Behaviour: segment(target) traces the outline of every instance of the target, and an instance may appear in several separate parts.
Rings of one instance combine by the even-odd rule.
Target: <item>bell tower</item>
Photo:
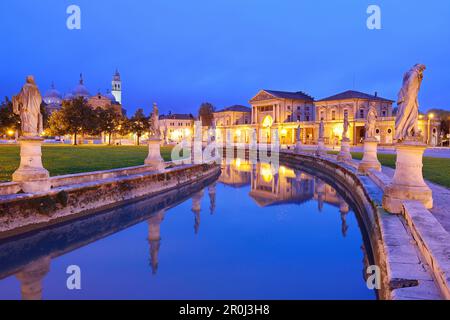
[[[122,104],[122,88],[121,77],[119,72],[116,68],[116,71],[113,77],[112,84],[112,91],[111,91],[116,100],[119,104]]]

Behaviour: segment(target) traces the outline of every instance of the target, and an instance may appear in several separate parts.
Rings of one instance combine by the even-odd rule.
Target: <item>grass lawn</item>
[[[148,152],[148,146],[114,146],[92,145],[75,146],[65,145],[45,145],[42,147],[43,157],[43,164],[46,169],[50,171],[51,176],[120,168],[141,165],[143,165]],[[4,145],[0,145],[0,181],[10,181],[12,173],[18,168],[20,161],[20,149],[18,146]],[[166,161],[170,160],[171,147],[162,147],[161,154]]]
[[[42,147],[44,167],[50,171],[51,176],[120,168],[141,165],[143,164],[148,152],[147,146],[114,146],[92,145],[75,146],[65,145],[46,145]],[[450,188],[450,159],[424,157],[424,177],[428,180]],[[18,168],[20,159],[18,146],[0,145],[0,181],[10,181],[12,173]],[[382,165],[395,168],[395,155],[391,154],[377,154]],[[166,161],[170,160],[171,147],[162,147],[161,154]],[[362,153],[352,153],[355,159],[362,159]],[[329,152],[336,154],[338,152]]]
[[[424,178],[437,184],[450,188],[450,159],[446,158],[438,158],[424,157],[424,168],[423,170]],[[378,154],[378,158],[382,165],[388,167],[395,168],[396,155],[392,154]],[[363,156],[363,153],[352,153],[354,159],[361,160]],[[329,152],[332,154],[336,154],[339,152]]]

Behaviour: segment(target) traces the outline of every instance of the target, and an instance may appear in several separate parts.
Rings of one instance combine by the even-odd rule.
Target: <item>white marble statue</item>
[[[159,111],[156,103],[154,103],[153,106],[153,111],[150,120],[150,137],[158,139],[161,135],[159,121]]]
[[[21,122],[22,136],[29,137],[38,137],[43,131],[43,120],[40,108],[42,102],[42,98],[38,88],[35,83],[33,75],[26,78],[26,84],[22,88],[19,94],[12,98],[14,113],[20,116]]]
[[[367,120],[365,126],[365,138],[367,139],[371,139],[375,138],[376,132],[377,110],[372,106],[369,109],[368,115],[367,116]]]
[[[348,132],[349,126],[348,113],[345,113],[344,116],[343,133],[342,138],[344,139],[348,139]]]
[[[319,125],[319,139],[324,139],[324,123],[322,119]]]
[[[297,129],[297,135],[296,140],[297,142],[301,142],[301,126],[299,125]]]
[[[395,139],[401,141],[408,137],[418,136],[419,134],[418,124],[419,114],[419,109],[418,96],[423,78],[423,73],[427,66],[421,64],[417,64],[403,76],[403,85],[398,96],[398,109],[396,119],[396,127]]]

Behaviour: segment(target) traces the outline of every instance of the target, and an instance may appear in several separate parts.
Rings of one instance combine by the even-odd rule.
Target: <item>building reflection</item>
[[[22,300],[42,300],[43,285],[42,284],[45,277],[50,270],[51,257],[47,256],[39,259],[30,263],[23,268],[16,274],[16,278],[20,281],[21,293]]]
[[[165,210],[161,210],[155,214],[147,220],[148,224],[148,240],[150,247],[150,265],[152,270],[152,274],[156,274],[158,269],[159,261],[158,257],[161,245],[161,224],[164,219],[165,214]]]
[[[276,168],[266,163],[251,164],[248,160],[236,159],[229,164],[223,164],[222,175],[219,181],[226,185],[238,188],[250,185],[250,197],[261,207],[265,207],[292,203],[295,204],[301,204],[313,200],[317,201],[319,211],[323,211],[324,204],[332,205],[340,210],[343,223],[342,229],[345,236],[348,229],[346,222],[346,216],[349,211],[349,206],[338,193],[336,189],[317,178],[307,173],[297,170],[290,169],[284,166]]]

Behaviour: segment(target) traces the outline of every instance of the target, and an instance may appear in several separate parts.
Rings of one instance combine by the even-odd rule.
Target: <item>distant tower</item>
[[[122,104],[122,87],[120,74],[118,70],[116,68],[116,71],[113,77],[112,84],[112,93],[119,104]]]

